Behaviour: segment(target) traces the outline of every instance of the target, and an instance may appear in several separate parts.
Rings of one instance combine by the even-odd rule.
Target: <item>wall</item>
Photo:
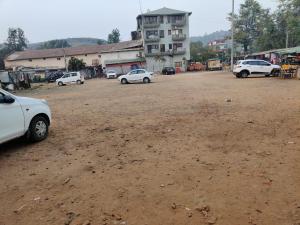
[[[124,60],[135,59],[139,58],[137,57],[142,50],[141,51],[137,50],[129,50],[127,51],[114,52],[106,53],[101,53],[101,59],[103,67],[106,67],[106,63],[105,62],[109,60]]]
[[[53,58],[39,59],[32,59],[31,61],[27,60],[7,61],[5,61],[5,68],[8,69],[12,69],[15,67],[23,67],[40,68],[59,69],[64,69],[65,67],[65,62],[64,57],[61,57],[59,61],[57,58]],[[89,54],[85,55],[79,55],[73,56],[79,59],[83,59],[83,60],[87,65],[88,66],[92,66],[93,60],[97,59],[98,61],[99,59],[99,64],[101,64],[101,56],[100,58],[98,54]],[[67,56],[66,58],[67,64],[71,57]]]

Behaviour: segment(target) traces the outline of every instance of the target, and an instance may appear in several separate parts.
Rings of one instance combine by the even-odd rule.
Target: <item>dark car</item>
[[[171,67],[164,67],[162,71],[162,74],[167,75],[175,75],[176,73],[176,72],[175,68]]]
[[[47,82],[49,83],[56,82],[57,79],[61,78],[64,74],[63,72],[59,71],[58,72],[54,72],[49,75],[46,79]]]

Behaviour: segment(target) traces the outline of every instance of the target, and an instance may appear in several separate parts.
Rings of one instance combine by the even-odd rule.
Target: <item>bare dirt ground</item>
[[[52,109],[53,119],[49,138],[42,143],[32,144],[19,140],[0,146],[0,225],[7,225],[109,225],[113,224],[128,225],[198,225],[206,224],[231,225],[255,224],[260,225],[300,225],[300,81],[265,78],[236,79],[229,73],[212,72],[214,73],[196,73],[165,77],[158,77],[154,83],[147,85],[121,85],[115,80],[92,80],[81,86],[56,87],[50,84],[32,91],[19,93],[27,96],[47,99]]]

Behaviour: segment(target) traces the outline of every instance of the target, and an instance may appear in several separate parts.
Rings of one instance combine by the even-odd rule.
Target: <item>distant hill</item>
[[[191,42],[196,42],[200,41],[205,45],[206,45],[211,41],[217,40],[219,39],[223,39],[228,36],[230,35],[230,33],[229,31],[225,31],[221,30],[222,31],[217,31],[210,34],[206,34],[202,36],[191,37]]]
[[[103,41],[101,42],[106,43],[106,41],[102,39],[92,38],[68,38],[66,39],[60,39],[62,40],[66,40],[69,44],[72,47],[76,47],[86,45],[97,45],[98,40],[99,41]],[[32,43],[28,45],[28,49],[38,49],[46,42],[41,42],[37,43]]]

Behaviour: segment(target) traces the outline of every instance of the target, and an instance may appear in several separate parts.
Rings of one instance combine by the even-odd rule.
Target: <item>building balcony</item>
[[[171,25],[177,27],[182,27],[186,25],[186,21],[184,18],[183,20],[179,20],[173,21],[175,20],[171,21]]]
[[[186,49],[184,48],[179,48],[177,49],[172,51],[173,55],[185,55],[186,53]]]
[[[152,43],[159,42],[160,41],[160,37],[156,36],[150,36],[145,38],[145,43]]]
[[[158,28],[160,25],[161,24],[157,22],[155,23],[144,23],[143,26],[145,28]]]
[[[181,49],[167,51],[163,52],[157,51],[153,51],[150,53],[145,53],[145,56],[148,57],[163,56],[168,56],[181,55],[185,55],[186,53],[186,49],[182,48],[179,48]]]
[[[172,40],[175,41],[184,41],[186,39],[186,35],[184,34],[180,34],[176,35],[172,35]]]

